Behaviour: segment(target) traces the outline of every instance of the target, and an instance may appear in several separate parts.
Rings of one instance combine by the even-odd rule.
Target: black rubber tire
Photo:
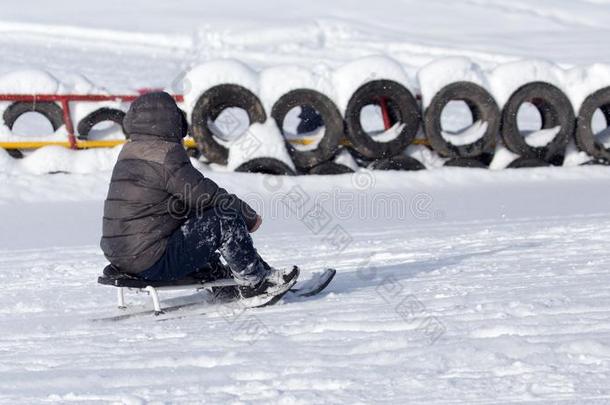
[[[610,125],[610,87],[606,87],[595,92],[587,97],[580,108],[577,119],[577,123],[575,133],[575,141],[578,148],[593,157],[595,161],[600,162],[610,161],[610,148],[606,148],[604,145],[598,142],[592,129],[592,119],[594,114],[597,109],[601,110],[608,124]]]
[[[455,158],[459,157],[470,158],[493,152],[497,135],[500,129],[500,110],[495,100],[487,90],[477,84],[462,81],[449,84],[440,90],[432,99],[424,114],[424,131],[433,149],[443,157]],[[443,138],[442,133],[441,115],[444,108],[451,101],[462,101],[466,103],[471,112],[474,122],[480,120],[488,123],[488,128],[481,138],[472,143],[464,145],[454,145]]]
[[[380,170],[387,171],[391,170],[398,171],[411,171],[424,170],[425,166],[420,162],[416,159],[408,156],[400,155],[389,158],[376,160],[368,166],[369,169],[376,170]]]
[[[414,140],[421,123],[421,115],[420,108],[416,99],[406,87],[394,81],[388,80],[375,80],[364,84],[357,89],[348,102],[345,114],[346,135],[354,151],[362,157],[370,159],[380,159],[392,157],[402,152]],[[390,117],[393,121],[403,123],[404,127],[395,139],[388,142],[375,142],[363,128],[360,119],[361,110],[367,105],[379,103],[381,98],[386,99]]]
[[[598,158],[585,162],[579,165],[582,166],[599,165],[606,166],[610,166],[610,160],[608,160],[601,158]]]
[[[78,139],[83,140],[87,140],[91,129],[98,123],[106,121],[111,121],[119,125],[126,139],[129,139],[123,127],[123,120],[125,115],[125,111],[113,108],[103,107],[93,111],[80,120],[77,126]]]
[[[15,102],[8,106],[3,115],[3,119],[6,126],[10,129],[12,129],[15,122],[20,116],[28,112],[36,112],[41,114],[47,118],[55,131],[64,125],[63,112],[62,108],[54,102]]]
[[[275,121],[279,129],[283,132],[283,124],[287,114],[294,108],[304,105],[309,106],[316,110],[323,120],[325,128],[325,132],[316,149],[307,151],[300,151],[287,141],[286,146],[296,167],[303,169],[308,169],[327,161],[333,157],[339,148],[339,144],[344,132],[344,123],[340,113],[333,101],[323,94],[314,90],[308,89],[297,89],[289,92],[276,101],[272,108],[271,115]]]
[[[536,158],[528,157],[519,157],[510,163],[506,168],[515,168],[513,169],[524,168],[547,167],[552,165],[550,163],[544,160]]]
[[[443,167],[450,167],[473,168],[479,168],[486,169],[489,167],[481,159],[473,158],[453,158],[444,163]]]
[[[20,159],[24,158],[24,155],[22,151],[18,149],[5,149],[9,156],[15,159]]]
[[[308,174],[315,175],[337,175],[342,174],[353,173],[354,171],[353,169],[347,166],[338,163],[332,162],[325,162],[310,169]]]
[[[285,163],[279,160],[272,158],[256,158],[243,163],[234,170],[236,172],[260,173],[274,175],[283,175],[292,176],[296,174],[292,168],[291,168]]]
[[[263,106],[258,97],[249,90],[241,86],[233,84],[222,84],[212,87],[200,96],[195,105],[191,114],[191,126],[190,130],[201,152],[209,162],[226,165],[229,152],[227,148],[216,141],[212,131],[208,125],[208,120],[214,121],[221,113],[224,109],[233,107],[245,110],[248,116],[250,124],[257,123],[262,123],[266,121],[266,114]]]
[[[542,82],[533,82],[522,86],[513,93],[504,107],[502,113],[502,122],[501,135],[504,143],[509,150],[523,157],[530,158],[535,158],[547,161],[554,159],[559,155],[563,155],[570,139],[573,135],[575,127],[575,117],[573,108],[569,99],[560,89],[548,83]],[[532,103],[539,111],[542,118],[542,129],[546,129],[561,125],[561,130],[547,145],[540,147],[529,146],[521,134],[517,124],[517,114],[520,106],[526,102]]]
[[[195,158],[193,159],[199,160],[201,157],[201,152],[196,148],[190,148],[186,149],[187,156],[190,158]]]

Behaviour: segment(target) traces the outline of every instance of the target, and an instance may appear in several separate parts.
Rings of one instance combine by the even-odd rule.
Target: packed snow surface
[[[301,265],[303,278],[326,267],[335,267],[339,274],[323,295],[305,301],[288,296],[277,306],[227,316],[221,305],[204,305],[161,318],[145,317],[113,324],[91,320],[116,314],[114,289],[95,284],[106,262],[99,248],[103,200],[118,149],[76,152],[53,147],[41,149],[18,161],[0,150],[0,403],[145,403],[149,402],[268,403],[572,403],[605,404],[610,402],[610,258],[609,169],[592,166],[514,170],[440,169],[444,161],[422,145],[411,145],[406,152],[435,170],[407,173],[360,171],[349,175],[282,178],[210,171],[208,166],[194,162],[205,174],[245,199],[265,217],[262,229],[253,236],[260,253],[275,266]],[[179,1],[165,4],[141,0],[92,2],[69,0],[23,2],[4,0],[0,17],[0,86],[4,90],[63,92],[72,83],[114,93],[131,92],[142,87],[184,92],[189,106],[200,93],[226,79],[255,91],[267,107],[282,92],[302,86],[316,86],[344,109],[357,84],[386,77],[422,94],[425,105],[441,87],[455,80],[473,81],[489,91],[501,107],[515,89],[527,81],[546,78],[565,91],[576,111],[588,93],[610,84],[610,57],[601,39],[609,37],[610,2],[603,0],[472,0],[457,2],[434,0],[390,0],[373,4],[361,1]],[[296,190],[307,197],[304,210],[323,207],[328,221],[312,224],[284,203],[286,194]],[[498,144],[491,169],[503,168],[516,156]],[[201,300],[204,296],[161,293],[164,305]],[[128,294],[133,310],[150,308],[148,296]],[[571,144],[565,165],[576,166],[586,160]],[[256,137],[279,136],[277,128],[254,127]],[[353,157],[343,151],[335,161],[355,168]],[[235,165],[245,156],[238,153],[231,158]],[[283,158],[286,150],[266,150]]]
[[[249,201],[265,218],[264,227],[253,237],[262,255],[275,266],[302,265],[304,277],[329,266],[338,269],[337,277],[324,295],[308,300],[287,297],[278,306],[229,315],[222,305],[206,304],[156,319],[150,316],[114,323],[91,321],[116,314],[114,288],[97,285],[95,281],[106,262],[98,247],[102,204],[110,172],[87,175],[1,175],[0,274],[4,293],[0,296],[0,403],[110,401],[137,404],[152,400],[173,402],[205,400],[214,403],[236,401],[261,403],[364,402],[427,403],[556,402],[571,400],[602,404],[610,400],[610,294],[607,288],[610,264],[606,254],[610,225],[607,207],[609,174],[606,168],[584,167],[500,171],[445,169],[415,173],[359,172],[353,175],[274,178],[257,175],[205,172],[212,178]],[[320,202],[332,220],[322,230],[300,221],[283,199],[296,186],[310,198],[305,210]],[[205,295],[166,293],[161,294],[164,306],[205,299]],[[133,311],[151,308],[147,296],[127,294]],[[344,231],[336,249],[329,244],[328,233],[338,225]]]

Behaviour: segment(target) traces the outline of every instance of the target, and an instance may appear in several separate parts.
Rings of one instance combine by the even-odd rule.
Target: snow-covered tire
[[[128,136],[123,127],[123,120],[125,115],[125,111],[113,108],[103,107],[93,111],[80,120],[77,126],[78,139],[84,140],[88,139],[88,136],[92,128],[98,123],[106,121],[111,121],[119,125],[124,135],[128,140]]]
[[[610,162],[610,149],[598,142],[592,128],[592,119],[594,114],[597,109],[601,110],[608,124],[610,124],[610,87],[606,87],[595,92],[587,97],[580,108],[577,119],[577,124],[575,134],[575,140],[576,144],[580,150],[585,152],[593,157],[595,162]]]
[[[408,156],[400,155],[389,158],[376,160],[368,166],[369,169],[376,170],[382,170],[386,171],[390,170],[399,171],[411,171],[424,170],[425,166],[420,162],[416,159]]]
[[[340,174],[353,173],[354,171],[353,169],[347,166],[338,163],[332,162],[325,162],[321,164],[316,166],[315,166],[309,170],[308,174],[315,175],[336,175]]]
[[[444,163],[443,167],[451,167],[474,168],[481,168],[486,169],[489,167],[481,159],[473,158],[453,158]]]
[[[8,106],[3,115],[3,119],[6,126],[10,129],[12,129],[15,122],[20,116],[28,112],[35,112],[39,113],[49,120],[54,131],[58,129],[64,124],[63,111],[61,107],[54,102],[15,102]]]
[[[387,158],[401,153],[414,139],[420,126],[421,120],[420,109],[416,99],[406,87],[394,81],[388,80],[376,80],[364,84],[355,91],[348,103],[345,113],[346,135],[355,151],[364,158],[372,159]],[[367,105],[379,103],[382,99],[386,101],[388,112],[393,121],[402,123],[404,127],[395,138],[387,142],[377,142],[363,129],[360,119],[361,110]]]
[[[510,163],[506,168],[526,168],[545,167],[552,166],[549,162],[541,159],[529,157],[519,157]]]
[[[442,156],[452,158],[463,157],[467,158],[476,157],[486,153],[492,153],[495,145],[496,137],[500,128],[500,112],[497,103],[487,90],[477,84],[462,81],[449,84],[440,90],[433,98],[424,113],[424,131],[432,148]],[[464,101],[472,113],[473,122],[480,120],[487,123],[487,128],[484,134],[476,141],[465,145],[455,145],[446,140],[442,134],[441,116],[444,108],[451,101]]]
[[[569,141],[574,132],[575,124],[575,117],[573,108],[569,99],[560,89],[548,83],[542,82],[532,82],[522,86],[513,93],[505,105],[502,112],[502,120],[501,135],[504,143],[509,150],[523,157],[539,159],[549,161],[564,154]],[[526,102],[533,104],[538,110],[542,119],[542,129],[548,129],[560,126],[560,130],[555,137],[544,146],[536,147],[529,145],[520,132],[517,121],[517,116],[520,106]]]
[[[315,149],[306,151],[300,151],[288,142],[285,143],[294,163],[299,169],[308,169],[332,158],[338,150],[340,141],[343,136],[344,130],[344,124],[341,114],[332,100],[323,94],[314,90],[308,89],[297,89],[289,92],[276,101],[272,108],[271,115],[282,132],[284,121],[287,115],[293,108],[305,105],[310,106],[318,112],[324,122],[325,130],[324,135]]]
[[[191,114],[191,132],[201,152],[209,162],[225,165],[227,164],[229,150],[218,142],[215,138],[208,124],[209,121],[214,121],[225,109],[233,107],[245,110],[248,116],[250,124],[257,123],[262,123],[266,121],[266,114],[263,106],[258,97],[249,90],[244,87],[233,84],[223,84],[212,87],[200,96],[195,105]]]
[[[274,175],[286,175],[291,176],[295,175],[295,171],[285,163],[279,160],[271,158],[257,158],[250,160],[243,163],[234,170],[238,172],[260,173]]]

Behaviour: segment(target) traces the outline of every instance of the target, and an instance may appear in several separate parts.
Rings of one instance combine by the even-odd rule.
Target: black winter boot
[[[239,290],[241,297],[241,301],[245,306],[252,307],[259,307],[273,304],[280,300],[284,294],[288,292],[297,281],[299,273],[298,267],[294,266],[291,271],[287,272],[269,267],[268,272],[265,278],[255,286],[240,286]]]

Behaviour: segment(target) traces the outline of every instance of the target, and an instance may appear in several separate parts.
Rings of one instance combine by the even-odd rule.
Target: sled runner
[[[200,303],[194,303],[162,308],[159,298],[159,291],[180,290],[190,290],[194,291],[209,290],[216,288],[237,286],[236,282],[232,279],[207,280],[193,277],[189,277],[179,280],[162,282],[145,280],[123,272],[109,264],[98,279],[99,284],[117,287],[117,304],[119,309],[126,309],[125,290],[149,294],[152,300],[154,310],[140,313],[128,314],[105,318],[100,320],[116,320],[125,319],[140,314],[153,314],[157,316],[162,314],[166,311],[173,311]],[[327,269],[321,273],[314,274],[311,278],[288,291],[299,296],[308,297],[318,294],[328,286],[336,274],[336,269]]]

